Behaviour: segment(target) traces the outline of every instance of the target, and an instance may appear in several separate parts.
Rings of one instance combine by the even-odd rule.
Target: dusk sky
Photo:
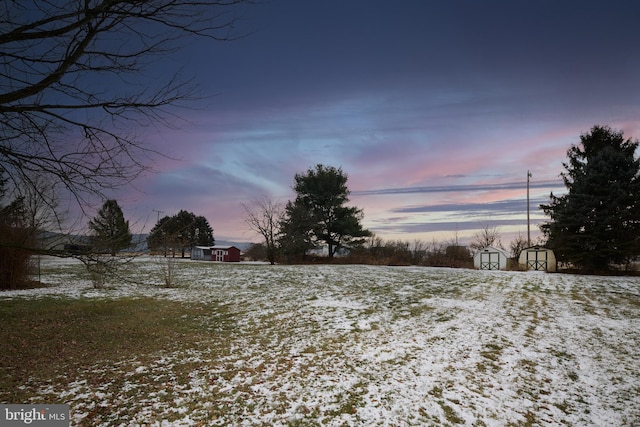
[[[284,202],[294,199],[294,176],[319,163],[342,168],[349,178],[350,204],[364,210],[363,226],[384,239],[451,241],[455,233],[464,241],[485,226],[499,228],[506,246],[515,232],[526,234],[526,170],[531,170],[531,218],[533,238],[539,236],[538,226],[545,218],[537,207],[548,200],[549,193],[564,191],[560,175],[567,149],[596,123],[624,131],[625,138],[640,139],[640,2],[628,1],[321,1],[267,0],[235,10],[241,16],[235,30],[245,38],[227,43],[196,39],[167,60],[166,70],[193,77],[205,99],[178,113],[186,119],[176,130],[146,131],[147,145],[171,157],[158,159],[155,172],[135,181],[136,193],[129,189],[115,195],[136,230],[150,231],[158,216],[172,215],[183,209],[208,218],[217,240],[260,241],[245,225],[242,205],[264,196]]]

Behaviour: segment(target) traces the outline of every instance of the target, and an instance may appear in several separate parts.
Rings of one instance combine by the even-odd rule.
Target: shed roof
[[[505,256],[507,258],[511,257],[507,254],[509,253],[504,250],[503,249],[492,246],[488,246],[477,250],[476,255],[481,252],[498,252]]]

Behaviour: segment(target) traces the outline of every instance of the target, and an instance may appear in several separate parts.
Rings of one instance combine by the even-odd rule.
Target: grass
[[[454,409],[450,406],[442,402],[439,402],[440,405],[444,413],[446,421],[453,424],[462,424],[466,421],[465,420],[459,417]]]
[[[26,402],[34,391],[22,386],[29,383],[45,384],[54,378],[69,377],[82,377],[84,372],[97,366],[115,366],[134,355],[137,364],[145,364],[150,357],[157,357],[157,352],[171,352],[225,339],[232,326],[229,319],[220,307],[201,304],[175,302],[144,297],[140,298],[104,299],[81,299],[49,298],[0,301],[0,340],[3,344],[3,350],[0,356],[0,402]],[[212,336],[211,330],[218,331],[216,337]],[[203,328],[205,317],[207,328]]]

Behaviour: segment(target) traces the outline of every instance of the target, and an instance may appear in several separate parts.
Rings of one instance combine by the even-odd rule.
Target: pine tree
[[[29,261],[33,252],[29,249],[34,247],[34,230],[28,226],[25,220],[25,212],[24,199],[20,197],[5,204],[7,195],[6,181],[0,172],[0,289],[14,289],[24,285],[28,282],[30,265]]]
[[[312,236],[313,240],[326,243],[328,247],[329,258],[332,258],[339,248],[359,243],[362,238],[370,235],[369,231],[362,228],[360,221],[363,217],[362,210],[355,207],[348,207],[344,206],[349,200],[349,191],[347,185],[347,176],[340,168],[328,167],[319,164],[314,168],[310,168],[306,175],[296,174],[294,190],[297,194],[296,201],[288,203],[285,209],[286,216],[282,229],[285,234],[283,240],[292,239],[299,247],[306,247],[308,242],[307,237]],[[287,236],[287,231],[295,230],[292,236]]]
[[[280,233],[278,239],[281,252],[287,259],[291,260],[305,256],[307,252],[315,247],[312,230],[313,226],[308,210],[304,206],[288,201],[285,207],[284,216],[280,224]]]
[[[551,194],[550,204],[541,206],[551,220],[540,227],[548,240],[547,244],[556,254],[558,260],[571,263],[587,272],[602,272],[608,270],[612,263],[625,263],[640,253],[640,160],[634,157],[639,141],[624,140],[623,133],[604,126],[594,126],[590,133],[581,135],[581,143],[570,148],[567,153],[569,161],[562,164],[567,171],[561,174],[569,193],[558,197]]]
[[[119,251],[131,245],[132,239],[132,235],[129,228],[129,221],[124,219],[123,213],[116,200],[107,200],[98,212],[96,217],[89,221],[89,227],[92,231],[91,240],[92,244],[97,251],[102,252],[109,252],[113,257]]]
[[[185,250],[197,245],[210,246],[214,244],[215,240],[213,234],[213,230],[204,216],[197,216],[191,212],[181,210],[178,214],[161,218],[151,230],[147,239],[148,247],[153,251],[164,251],[164,255],[167,256],[167,251],[171,249],[174,256],[176,248],[181,251],[181,257],[185,257]]]

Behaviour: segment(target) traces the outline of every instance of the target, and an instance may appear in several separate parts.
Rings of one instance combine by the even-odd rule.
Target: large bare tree
[[[129,182],[150,166],[149,157],[154,151],[140,142],[135,130],[155,122],[169,123],[174,107],[193,97],[194,88],[189,79],[181,79],[179,70],[169,74],[164,81],[157,79],[161,74],[154,59],[164,59],[179,48],[185,37],[200,36],[218,40],[228,40],[236,37],[231,7],[243,0],[6,0],[0,4],[0,174],[10,179],[13,189],[38,187],[34,176],[56,184],[73,196],[81,206],[92,196],[102,196],[106,190]]]
[[[250,205],[242,204],[246,213],[245,221],[250,228],[264,238],[267,258],[272,265],[275,264],[278,246],[278,238],[280,231],[280,226],[284,213],[284,209],[281,203],[267,197],[253,201]]]
[[[470,247],[474,250],[479,250],[491,246],[497,246],[501,248],[502,246],[499,229],[496,227],[490,227],[489,225],[485,225],[482,229],[474,234],[473,241],[470,243]]]
[[[519,233],[514,237],[509,246],[513,259],[518,260],[520,256],[521,252],[529,246],[529,241],[528,237],[521,232],[517,232]]]

